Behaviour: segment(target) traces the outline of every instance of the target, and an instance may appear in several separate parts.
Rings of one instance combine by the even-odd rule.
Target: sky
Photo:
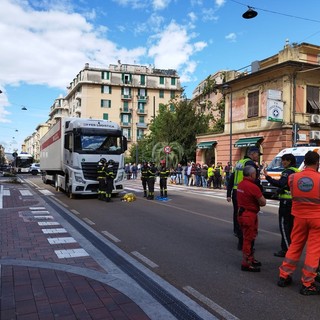
[[[293,0],[203,0],[0,0],[0,37],[1,41],[0,60],[0,137],[0,144],[4,146],[6,152],[21,151],[21,146],[25,138],[32,135],[38,125],[47,121],[50,108],[57,97],[66,95],[66,88],[87,62],[94,67],[107,67],[120,61],[124,64],[152,65],[156,68],[177,70],[187,98],[192,98],[192,92],[198,84],[208,76],[220,70],[250,70],[250,65],[253,61],[261,60],[278,53],[282,50],[287,40],[290,44],[305,42],[320,46],[320,0],[299,1]],[[245,19],[241,16],[249,7],[253,8],[259,14],[253,19]]]

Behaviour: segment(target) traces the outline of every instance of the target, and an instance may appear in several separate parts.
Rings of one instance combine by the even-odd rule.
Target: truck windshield
[[[75,135],[75,152],[84,153],[88,153],[111,154],[122,154],[122,143],[121,145],[122,140],[120,136],[104,135],[82,134],[78,134],[80,135]]]
[[[268,166],[266,170],[269,172],[276,172],[284,170],[284,168],[282,165],[281,157],[275,157],[272,161]],[[304,156],[295,156],[297,164],[296,165],[296,166],[298,169],[304,160]]]

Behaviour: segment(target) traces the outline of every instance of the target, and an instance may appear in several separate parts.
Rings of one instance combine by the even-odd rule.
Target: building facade
[[[36,160],[38,160],[38,149],[39,141],[44,134],[48,131],[49,127],[56,123],[61,117],[76,117],[109,120],[120,124],[123,134],[128,140],[128,146],[136,142],[148,133],[148,126],[153,118],[158,114],[160,104],[169,105],[175,99],[179,99],[183,91],[180,82],[180,78],[175,70],[167,69],[156,69],[150,66],[123,64],[119,61],[116,65],[110,64],[108,68],[101,68],[91,67],[86,63],[84,69],[79,72],[67,88],[67,93],[65,97],[60,97],[55,100],[49,111],[49,118],[46,123],[38,127],[33,135],[28,137],[24,142],[26,151],[34,155]],[[47,127],[47,131],[40,130],[43,126]]]
[[[225,95],[225,127],[223,133],[214,135],[210,134],[197,136],[196,162],[205,162],[207,153],[213,153],[213,163],[220,162],[226,163],[230,160],[233,164],[238,160],[243,157],[250,146],[258,146],[263,154],[260,160],[269,163],[281,149],[303,144],[309,144],[320,145],[320,46],[305,43],[289,45],[287,42],[283,49],[277,54],[261,61],[256,61],[251,64],[251,72],[246,71],[241,73],[232,71],[225,73],[225,81],[220,87],[221,92]]]

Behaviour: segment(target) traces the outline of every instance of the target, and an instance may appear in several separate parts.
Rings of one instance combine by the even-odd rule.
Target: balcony
[[[125,122],[121,121],[120,124],[122,127],[127,127],[125,128],[130,127],[132,126],[132,123],[130,122]]]
[[[131,100],[132,98],[132,96],[130,95],[121,95],[121,99],[124,100]]]
[[[136,123],[137,128],[146,129],[147,129],[148,125],[147,123]]]
[[[120,113],[124,113],[131,114],[132,113],[132,109],[130,108],[121,108],[123,107],[119,108],[120,112]]]
[[[140,115],[147,115],[147,110],[143,108],[138,108],[137,110],[137,114]]]
[[[137,95],[137,98],[138,102],[147,102],[147,101],[149,97],[150,96],[147,96]]]

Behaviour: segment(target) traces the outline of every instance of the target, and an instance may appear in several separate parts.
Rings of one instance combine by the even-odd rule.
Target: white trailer
[[[104,157],[107,161],[111,159],[115,161],[115,176],[113,193],[118,193],[123,191],[124,169],[124,153],[127,148],[127,139],[123,136],[119,125],[111,121],[94,119],[70,118],[61,118],[48,132],[40,141],[41,148],[40,159],[40,167],[42,174],[43,181],[46,183],[50,181],[53,182],[57,190],[64,190],[71,199],[76,195],[81,195],[96,194],[98,190],[97,171],[97,166],[100,159]]]

